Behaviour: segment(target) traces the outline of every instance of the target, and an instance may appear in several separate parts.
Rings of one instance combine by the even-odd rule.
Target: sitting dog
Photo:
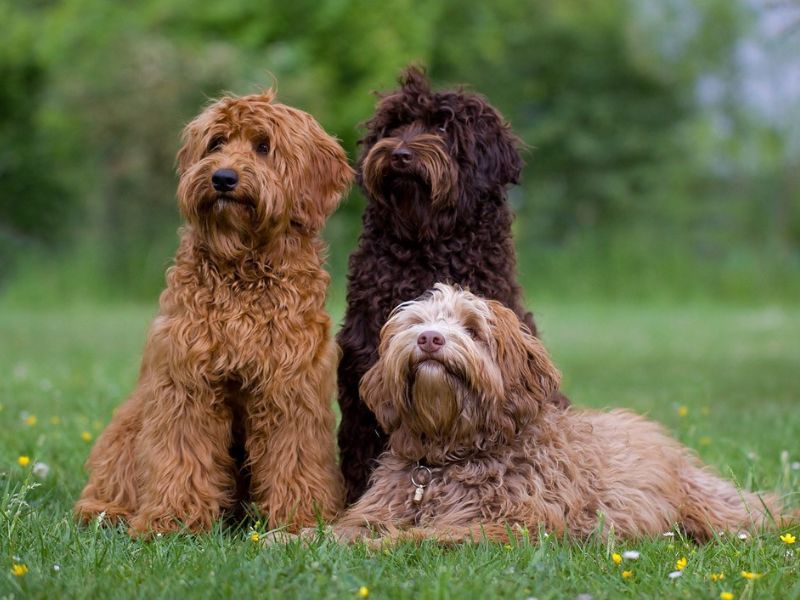
[[[525,309],[516,276],[516,257],[511,232],[512,215],[506,200],[506,186],[517,183],[523,163],[518,150],[520,142],[504,119],[482,96],[461,90],[433,92],[421,69],[411,68],[402,75],[400,89],[382,96],[374,116],[367,122],[356,177],[368,200],[358,247],[350,258],[346,317],[337,338],[342,354],[338,371],[339,400],[342,416],[338,437],[349,504],[362,495],[377,457],[385,448],[387,437],[359,396],[359,381],[377,359],[380,330],[392,309],[400,303],[416,298],[438,281],[459,284],[508,306],[537,334],[532,314]],[[553,400],[565,407],[569,402],[561,394],[554,394]]]
[[[253,502],[272,524],[311,525],[317,516],[333,519],[342,505],[343,487],[335,456],[334,417],[330,406],[336,355],[324,302],[330,277],[323,269],[324,245],[318,234],[353,177],[344,151],[309,114],[275,102],[270,90],[260,95],[222,98],[187,125],[178,157],[180,211],[188,223],[181,233],[180,245],[146,343],[138,385],[99,438],[88,460],[89,480],[74,510],[83,521],[102,513],[108,520],[127,519],[132,534],[169,531],[182,527],[194,531],[207,529],[225,510]]]
[[[449,543],[482,538],[506,540],[515,527],[529,528],[534,535],[541,525],[551,532],[585,538],[597,530],[627,538],[658,535],[677,524],[689,535],[702,542],[721,532],[764,526],[782,514],[777,498],[742,491],[701,464],[691,451],[670,437],[661,426],[623,409],[606,412],[557,408],[546,400],[558,386],[560,376],[542,345],[508,308],[441,283],[423,299],[400,305],[382,330],[379,361],[368,371],[361,385],[362,397],[390,436],[388,450],[381,457],[365,496],[348,509],[334,529],[340,540],[370,538],[375,529],[386,540],[431,538]]]

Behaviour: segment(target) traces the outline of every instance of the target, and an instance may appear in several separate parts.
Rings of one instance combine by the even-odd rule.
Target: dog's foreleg
[[[137,445],[141,506],[130,522],[132,533],[163,532],[185,528],[195,531],[208,529],[220,513],[222,508],[230,505],[235,486],[233,458],[229,454],[231,439],[231,420],[228,408],[214,404],[212,391],[207,389],[184,389],[177,385],[166,383],[158,387],[151,402],[144,407],[142,428]]]
[[[251,475],[250,495],[263,514],[268,515],[270,526],[289,525],[292,529],[315,525],[317,516],[327,521],[332,520],[342,508],[344,494],[341,474],[336,463],[334,439],[334,416],[330,406],[333,392],[333,347],[323,364],[312,369],[303,380],[283,383],[284,387],[261,400],[268,410],[252,411],[248,417],[246,446]]]

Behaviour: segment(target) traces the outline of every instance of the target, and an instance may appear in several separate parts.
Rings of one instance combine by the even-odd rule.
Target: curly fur
[[[318,233],[353,178],[343,150],[309,114],[274,102],[272,92],[238,98],[227,96],[209,107],[186,127],[178,158],[180,210],[186,220],[174,265],[167,272],[167,285],[146,343],[138,385],[97,441],[86,464],[91,476],[74,510],[85,521],[102,512],[110,519],[126,518],[132,533],[169,531],[183,526],[191,530],[206,530],[222,512],[246,501],[254,503],[273,525],[287,523],[298,526],[314,523],[316,512],[328,520],[338,513],[343,499],[343,487],[335,459],[333,431],[335,422],[330,404],[336,355],[324,302],[330,276],[323,270],[324,245]],[[211,175],[219,169],[235,169],[240,180],[233,192],[219,193],[212,186]]]
[[[412,67],[403,74],[400,89],[382,96],[374,116],[368,121],[357,166],[357,179],[368,198],[359,245],[350,259],[346,318],[337,339],[342,351],[338,374],[341,417],[339,444],[348,502],[353,502],[363,493],[375,459],[385,447],[387,437],[359,396],[358,387],[362,376],[375,363],[380,329],[396,304],[416,298],[438,281],[458,283],[510,307],[536,334],[532,314],[524,308],[515,273],[516,261],[511,231],[512,216],[506,201],[506,187],[518,181],[523,163],[518,150],[520,143],[500,114],[481,96],[461,90],[433,92],[421,70]],[[392,152],[401,147],[412,154],[408,165],[393,166]],[[553,397],[564,406],[567,399],[557,394]]]
[[[700,462],[692,452],[670,437],[661,426],[623,409],[605,412],[556,408],[547,398],[558,386],[560,376],[541,344],[512,312],[495,301],[481,299],[468,292],[440,284],[424,299],[400,305],[383,329],[378,362],[367,373],[361,385],[362,396],[390,437],[388,451],[382,455],[366,494],[345,513],[335,530],[341,539],[367,538],[375,528],[390,539],[435,539],[454,542],[484,536],[507,539],[517,527],[529,528],[534,535],[541,524],[549,531],[584,538],[597,531],[627,538],[658,535],[677,524],[697,540],[707,540],[722,531],[761,527],[780,517],[783,511],[776,497],[739,490]],[[431,474],[420,503],[415,503],[411,478],[418,464],[429,468]],[[437,332],[446,342],[437,351],[425,352],[417,341],[421,333]]]

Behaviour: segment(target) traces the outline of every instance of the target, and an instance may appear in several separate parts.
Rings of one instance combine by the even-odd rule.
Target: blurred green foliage
[[[423,63],[438,86],[463,83],[489,96],[528,145],[523,185],[513,191],[521,274],[531,294],[624,297],[719,296],[732,299],[787,299],[800,295],[800,155],[785,129],[760,120],[742,99],[737,55],[759,16],[748,2],[725,0],[495,0],[446,0],[375,2],[364,0],[232,0],[228,1],[142,0],[134,4],[101,0],[0,0],[5,36],[0,51],[0,285],[7,297],[46,302],[78,296],[154,298],[177,241],[174,162],[181,127],[208,101],[226,90],[244,94],[277,83],[281,100],[309,111],[355,155],[359,124],[371,114],[375,100],[370,91],[392,88],[401,69],[411,62]],[[359,231],[363,200],[355,190],[327,226],[335,293],[341,295],[347,256]],[[710,80],[723,90],[711,103],[698,90]]]

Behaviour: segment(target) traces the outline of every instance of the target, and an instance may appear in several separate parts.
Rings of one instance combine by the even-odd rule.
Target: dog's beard
[[[185,193],[194,195],[188,197],[185,204],[187,220],[195,226],[198,233],[213,254],[221,258],[235,260],[250,251],[256,250],[268,243],[273,233],[279,226],[281,215],[273,215],[271,208],[277,204],[277,200],[266,195],[257,196],[243,185],[233,193],[219,194],[208,187],[198,186],[194,189],[188,188]]]
[[[433,220],[432,215],[454,205],[456,195],[458,172],[451,156],[446,153],[439,142],[424,139],[406,143],[414,153],[413,163],[399,169],[392,165],[391,153],[398,143],[392,139],[382,139],[370,150],[363,164],[363,181],[368,192],[386,205],[394,212],[395,222],[408,231],[424,236],[428,233],[437,233],[428,231]],[[424,138],[436,138],[427,134]]]
[[[416,365],[411,375],[408,390],[415,428],[430,437],[438,437],[449,434],[452,430],[461,410],[458,399],[457,387],[461,385],[456,375],[449,372],[443,364],[429,359]]]

